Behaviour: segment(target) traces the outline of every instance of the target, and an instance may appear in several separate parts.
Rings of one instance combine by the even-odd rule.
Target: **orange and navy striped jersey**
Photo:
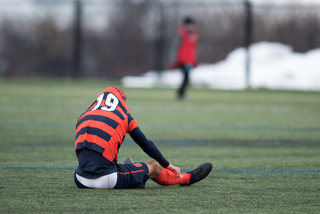
[[[79,118],[76,127],[75,149],[77,154],[79,150],[84,149],[93,150],[101,154],[110,161],[116,164],[117,160],[118,151],[122,143],[125,136],[138,126],[137,122],[131,116],[128,108],[126,104],[126,98],[123,92],[120,88],[113,86],[105,89],[92,104]]]

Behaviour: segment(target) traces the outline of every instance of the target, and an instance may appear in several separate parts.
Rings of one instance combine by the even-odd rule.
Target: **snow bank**
[[[251,61],[251,67],[250,84],[252,88],[284,89],[295,90],[307,90],[320,91],[320,48],[312,50],[306,53],[299,53],[293,52],[291,48],[283,44],[277,43],[262,42],[251,45],[250,49]],[[245,63],[246,53],[244,48],[238,48],[231,52],[224,60],[214,64],[203,64],[194,69],[190,76],[190,83],[195,87],[205,87],[215,89],[227,89],[238,90],[246,88],[246,84]],[[182,80],[182,73],[178,70],[166,70],[160,73],[153,71],[149,71],[141,76],[129,76],[122,78],[122,84],[127,87],[168,87],[177,88]]]

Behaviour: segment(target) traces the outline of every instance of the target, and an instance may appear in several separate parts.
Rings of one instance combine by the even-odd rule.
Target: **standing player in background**
[[[189,82],[190,71],[197,65],[197,61],[196,57],[197,53],[198,33],[197,28],[195,22],[192,18],[188,17],[183,20],[183,26],[178,29],[178,34],[174,40],[173,45],[173,49],[171,55],[171,68],[180,68],[182,71],[184,76],[181,84],[178,91],[178,99],[185,99],[185,94],[186,88]]]
[[[144,188],[147,180],[151,179],[157,183],[165,186],[181,184],[182,185],[190,185],[203,179],[209,174],[212,168],[212,164],[207,162],[184,174],[180,174],[180,168],[173,165],[168,162],[151,140],[147,139],[130,113],[126,103],[126,96],[120,88],[113,86],[105,89],[85,112],[79,117],[76,127],[75,149],[79,164],[75,172],[74,178],[76,185],[80,188],[113,189]],[[131,137],[142,149],[147,154],[155,160],[145,162],[133,163],[130,158],[126,158],[126,164],[119,164],[117,160],[118,152],[123,141],[128,132]]]

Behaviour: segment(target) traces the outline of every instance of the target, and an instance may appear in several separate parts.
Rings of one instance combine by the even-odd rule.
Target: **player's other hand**
[[[172,165],[173,164],[168,164],[170,165],[166,168],[176,173],[176,177],[179,177],[180,175],[180,168]]]

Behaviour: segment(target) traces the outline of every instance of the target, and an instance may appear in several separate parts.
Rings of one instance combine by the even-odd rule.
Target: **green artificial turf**
[[[113,85],[122,86],[117,82],[106,82],[99,80],[48,80],[24,79],[16,80],[0,79],[0,213],[320,213],[320,193],[320,92],[310,92],[257,90],[227,91],[189,88],[187,101],[175,100],[176,90],[163,88],[145,89],[124,88],[130,112],[148,138],[153,140],[165,157],[173,164],[180,167],[185,172],[208,160],[213,164],[213,170],[206,179],[191,186],[178,186],[166,187],[160,186],[152,181],[148,181],[144,190],[85,190],[77,189],[73,181],[73,175],[77,162],[74,150],[75,125],[78,118],[89,106],[105,87]],[[127,136],[119,153],[119,163],[128,155],[135,161],[150,161],[149,157]]]

